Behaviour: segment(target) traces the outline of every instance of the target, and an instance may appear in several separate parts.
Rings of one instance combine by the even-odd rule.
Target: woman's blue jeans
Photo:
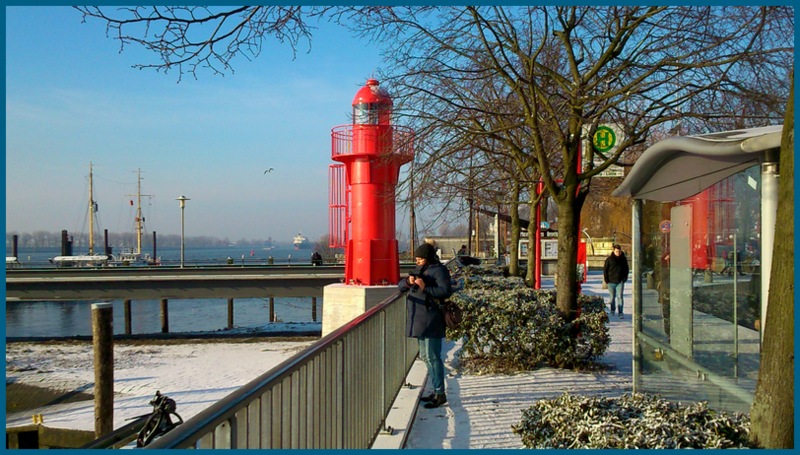
[[[624,282],[619,283],[607,283],[609,293],[611,298],[610,303],[610,312],[613,314],[618,309],[619,314],[623,313],[623,303]]]
[[[420,357],[426,364],[432,383],[435,394],[443,394],[445,390],[444,385],[444,367],[442,357],[442,352],[443,338],[418,338]]]

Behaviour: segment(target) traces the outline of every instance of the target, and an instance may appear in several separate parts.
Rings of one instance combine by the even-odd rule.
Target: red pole
[[[534,289],[541,289],[541,274],[542,270],[541,251],[541,220],[540,199],[536,206],[535,211],[536,211],[534,219],[536,224],[534,239],[534,245],[535,267],[534,276],[535,278]],[[543,182],[539,181],[536,186],[536,192],[537,198],[543,191]]]

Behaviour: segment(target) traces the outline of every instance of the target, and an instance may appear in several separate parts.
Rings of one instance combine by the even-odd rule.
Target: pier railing
[[[280,364],[185,422],[147,447],[155,449],[174,448],[214,449],[218,448],[307,449],[367,449],[379,432],[385,430],[385,418],[418,353],[417,341],[404,335],[406,315],[404,296],[398,292],[344,326],[326,336],[307,349]]]

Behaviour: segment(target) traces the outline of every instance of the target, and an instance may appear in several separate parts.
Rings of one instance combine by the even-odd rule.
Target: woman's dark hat
[[[423,243],[423,244],[416,248],[414,255],[419,258],[423,258],[429,261],[433,260],[436,256],[436,252],[433,246],[427,243]]]

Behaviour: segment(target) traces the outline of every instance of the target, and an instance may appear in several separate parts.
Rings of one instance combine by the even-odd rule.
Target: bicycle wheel
[[[136,447],[144,447],[151,443],[154,438],[157,434],[161,425],[162,417],[162,412],[156,412],[149,417],[145,423],[145,424],[138,434]]]

